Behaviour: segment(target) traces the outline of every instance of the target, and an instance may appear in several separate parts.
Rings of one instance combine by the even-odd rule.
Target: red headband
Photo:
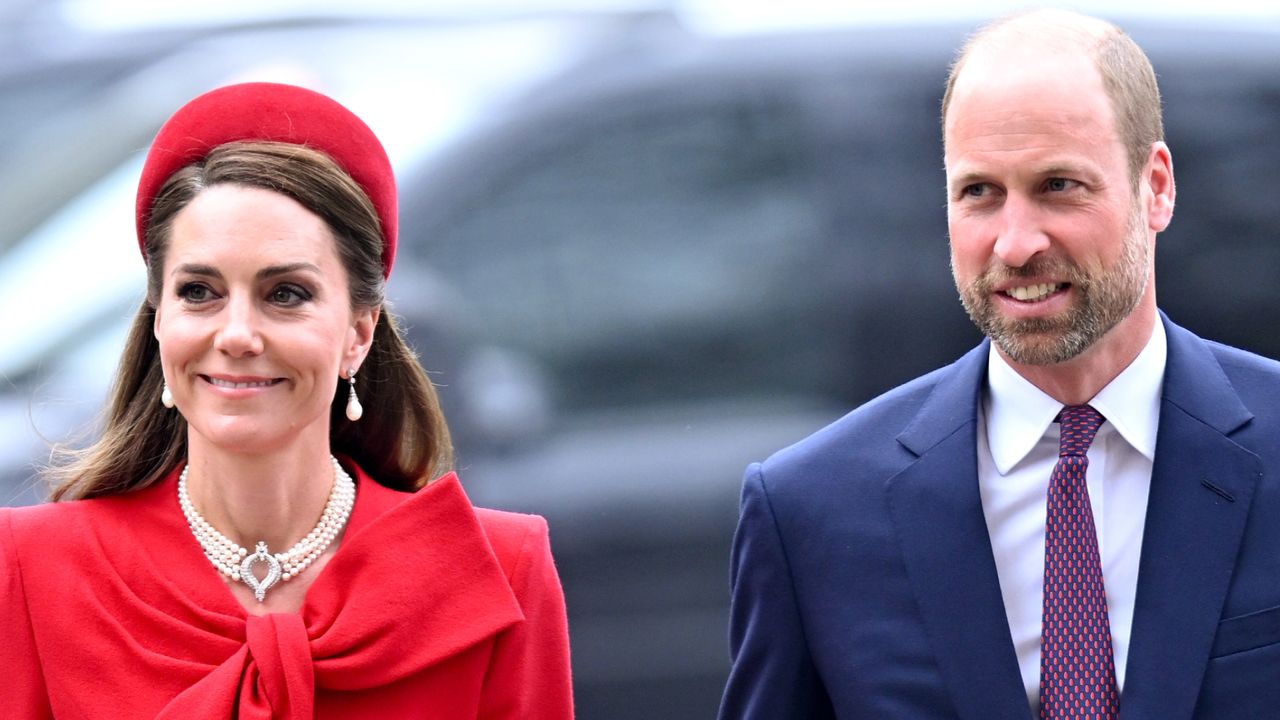
[[[270,141],[301,145],[326,153],[362,188],[374,206],[382,226],[384,276],[389,276],[395,254],[397,238],[397,195],[392,168],[384,149],[367,125],[338,102],[316,92],[295,86],[271,83],[245,83],[219,88],[200,95],[183,106],[161,127],[147,155],[139,183],[136,204],[136,223],[140,247],[145,255],[145,231],[155,197],[166,180],[177,170],[199,161],[219,145],[236,141]]]

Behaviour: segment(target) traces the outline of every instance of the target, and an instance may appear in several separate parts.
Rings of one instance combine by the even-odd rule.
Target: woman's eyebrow
[[[176,266],[171,273],[171,276],[182,273],[199,276],[204,276],[221,279],[222,275],[217,269],[210,265],[189,263]]]
[[[319,267],[312,263],[302,262],[268,266],[255,273],[258,280],[295,272],[308,272],[319,275],[321,271]],[[221,272],[211,265],[191,263],[187,263],[176,266],[170,275],[175,275],[181,273],[218,279],[222,278]]]
[[[320,268],[314,264],[306,262],[298,262],[286,264],[269,266],[258,271],[255,276],[259,279],[262,279],[295,272],[309,272],[318,275],[322,274]]]

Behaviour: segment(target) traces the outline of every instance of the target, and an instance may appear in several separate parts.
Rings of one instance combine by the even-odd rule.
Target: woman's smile
[[[203,381],[206,389],[219,397],[231,400],[247,400],[260,397],[286,382],[284,378],[255,377],[220,375],[197,374],[198,378]]]

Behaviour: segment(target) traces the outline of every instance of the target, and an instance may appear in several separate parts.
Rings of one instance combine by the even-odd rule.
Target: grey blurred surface
[[[216,30],[196,37],[159,34],[1,73],[0,148],[0,312],[25,329],[0,344],[0,502],[34,502],[30,465],[41,448],[32,427],[57,440],[90,419],[101,402],[125,319],[141,296],[141,266],[132,255],[130,163],[168,112],[203,87],[284,64],[361,111],[362,96],[378,118],[397,118],[393,151],[401,184],[401,252],[388,294],[440,390],[458,444],[460,477],[475,503],[546,515],[569,606],[578,715],[584,718],[705,718],[713,716],[726,672],[727,560],[742,469],[901,381],[948,362],[978,340],[957,302],[948,270],[938,106],[947,64],[969,25],[832,30],[725,38],[701,38],[660,12],[537,21],[561,53],[549,65],[485,69],[476,34],[499,29],[468,23],[469,42],[452,42],[433,24],[333,21]],[[1263,189],[1280,160],[1280,43],[1274,31],[1128,23],[1160,73],[1179,188],[1176,219],[1158,241],[1159,301],[1175,320],[1205,336],[1280,357],[1278,292],[1280,208]],[[46,271],[49,263],[84,264],[84,250],[23,259],[33,241],[95,230],[124,263],[81,276]],[[344,65],[371,38],[399,59],[385,91],[360,91],[372,66]],[[452,124],[430,114],[456,111],[423,99],[449,83],[469,87],[489,81]],[[39,321],[44,298],[11,290],[34,272],[59,323]],[[418,31],[456,55],[421,53]],[[124,224],[104,215],[123,196]],[[67,166],[48,162],[49,152],[73,158]]]

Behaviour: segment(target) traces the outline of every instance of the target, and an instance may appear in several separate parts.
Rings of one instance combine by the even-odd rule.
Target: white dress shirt
[[[988,387],[977,427],[977,458],[981,499],[994,553],[1006,613],[1027,696],[1033,711],[1038,708],[1047,486],[1058,456],[1059,426],[1053,421],[1063,406],[1022,377],[993,348],[988,362]],[[1123,691],[1148,496],[1152,472],[1167,347],[1163,324],[1157,319],[1149,342],[1130,365],[1088,402],[1106,418],[1088,452],[1087,486],[1097,530],[1119,690]]]

